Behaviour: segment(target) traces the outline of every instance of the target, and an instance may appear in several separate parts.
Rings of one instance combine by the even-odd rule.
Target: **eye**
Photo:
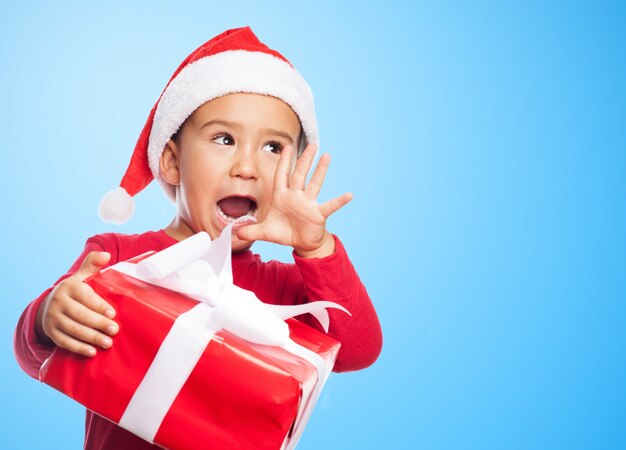
[[[226,134],[219,134],[212,139],[212,143],[213,142],[220,145],[226,145],[231,146],[229,145],[234,145],[234,140],[230,135]]]
[[[271,152],[276,154],[280,154],[282,151],[283,147],[280,143],[276,142],[269,142],[262,147],[262,150],[267,152]]]

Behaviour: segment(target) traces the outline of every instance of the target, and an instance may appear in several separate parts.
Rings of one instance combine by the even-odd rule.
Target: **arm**
[[[294,253],[294,258],[304,284],[306,299],[303,301],[326,300],[335,302],[345,307],[352,314],[350,316],[341,311],[329,309],[330,320],[329,335],[338,340],[342,344],[333,371],[340,372],[358,370],[370,366],[378,357],[382,348],[382,331],[377,315],[365,287],[359,278],[341,242],[335,235],[335,253],[325,258],[303,258]],[[309,325],[322,329],[313,316],[308,315],[302,319]]]
[[[286,281],[294,290],[292,299],[299,303],[320,299],[335,301],[351,312],[352,318],[341,311],[329,311],[331,322],[329,333],[341,342],[342,346],[334,370],[339,371],[355,370],[366,367],[374,362],[381,350],[382,340],[380,324],[368,295],[339,241],[326,230],[326,219],[352,199],[352,195],[347,193],[321,204],[317,201],[330,161],[329,154],[322,155],[308,183],[306,178],[312,166],[316,147],[310,144],[298,160],[292,173],[290,168],[293,149],[287,146],[282,153],[275,172],[272,207],[266,218],[257,224],[244,226],[238,230],[239,238],[250,241],[263,240],[293,247],[294,258],[299,270]],[[316,320],[307,318],[309,324],[316,325]]]
[[[49,336],[51,334],[56,337],[56,333],[50,333],[52,326],[48,326],[44,332],[44,317],[48,309],[54,310],[55,306],[50,306],[50,298],[58,291],[63,292],[60,288],[74,278],[85,278],[87,273],[80,276],[76,273],[83,271],[88,272],[84,264],[91,252],[100,252],[105,249],[94,240],[89,239],[82,253],[68,271],[50,288],[45,291],[26,307],[19,320],[14,335],[14,350],[18,364],[29,375],[34,378],[38,378],[39,369],[45,360],[50,356],[56,345]]]
[[[28,305],[22,314],[18,322],[14,335],[14,352],[19,366],[31,377],[38,379],[39,370],[44,361],[48,358],[54,349],[54,345],[41,343],[35,333],[35,325],[38,308],[52,290],[52,287],[45,291],[36,299]],[[64,275],[58,282],[62,281],[65,277]]]

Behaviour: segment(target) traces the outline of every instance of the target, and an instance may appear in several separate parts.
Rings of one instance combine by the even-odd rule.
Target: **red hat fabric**
[[[159,160],[166,144],[188,117],[201,105],[213,99],[232,93],[243,92],[269,95],[280,99],[289,105],[298,116],[303,129],[304,139],[303,145],[319,143],[317,124],[312,91],[304,79],[283,55],[261,43],[249,27],[227,30],[203,44],[188,56],[175,71],[151,112],[137,142],[128,167],[118,188],[106,194],[100,202],[99,215],[103,221],[118,224],[125,223],[134,213],[134,203],[132,198],[156,178],[170,200],[175,201],[175,189],[159,176]]]

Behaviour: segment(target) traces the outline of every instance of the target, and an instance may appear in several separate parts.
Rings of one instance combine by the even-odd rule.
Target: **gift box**
[[[145,439],[166,448],[187,450],[213,448],[244,449],[287,449],[295,447],[333,365],[339,349],[339,343],[327,335],[296,320],[283,318],[311,312],[327,327],[329,318],[324,307],[338,307],[327,301],[289,307],[278,307],[261,303],[252,293],[232,285],[230,257],[230,228],[212,244],[208,236],[192,237],[164,251],[112,266],[85,281],[115,308],[120,329],[112,347],[88,358],[57,348],[41,368],[40,380],[64,393],[94,412],[114,422]]]

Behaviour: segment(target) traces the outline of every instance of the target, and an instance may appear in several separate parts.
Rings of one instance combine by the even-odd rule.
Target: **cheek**
[[[260,178],[262,179],[264,190],[272,190],[276,171],[276,168],[278,164],[278,158],[272,159],[264,160],[260,166]]]
[[[224,161],[218,158],[212,158],[209,152],[196,151],[198,152],[189,152],[189,157],[181,162],[181,181],[188,189],[205,190],[212,185],[219,184],[221,176],[226,171]]]

